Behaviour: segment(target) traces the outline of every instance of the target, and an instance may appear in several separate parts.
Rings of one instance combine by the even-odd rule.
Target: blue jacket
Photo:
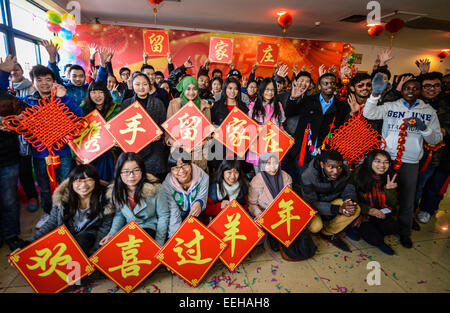
[[[81,86],[77,86],[73,85],[70,81],[64,81],[61,77],[59,73],[59,69],[56,62],[51,64],[49,61],[48,66],[55,74],[57,83],[63,85],[67,90],[68,95],[74,98],[76,104],[81,105],[81,103],[84,99],[86,97],[89,84],[86,82]],[[96,81],[103,81],[106,85],[107,83],[108,72],[106,67],[100,67],[98,72]]]

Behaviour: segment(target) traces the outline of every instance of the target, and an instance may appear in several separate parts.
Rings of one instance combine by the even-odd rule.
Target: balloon
[[[75,51],[75,50],[77,46],[75,42],[71,40],[64,40],[63,43],[63,49],[67,51]]]
[[[67,18],[71,18],[69,19],[75,20],[75,17],[71,14],[66,12],[66,14],[65,12],[62,16],[62,20],[66,19]]]
[[[64,18],[61,24],[62,27],[72,32],[72,34],[75,30],[77,25],[76,24],[75,20],[74,20],[70,18],[66,18],[65,20]]]
[[[71,63],[70,60],[75,60],[76,58],[76,56],[74,52],[72,52],[65,50],[60,50],[59,54],[62,61],[64,61],[61,63]]]
[[[380,24],[379,24],[371,26],[368,30],[368,34],[373,37],[378,36],[384,31],[384,26]]]
[[[60,48],[63,46],[63,39],[58,36],[53,36],[51,40],[52,43],[56,45]]]
[[[51,10],[50,10],[48,11],[47,12],[47,16],[49,21],[54,23],[56,24],[60,24],[62,22],[62,18],[61,18],[60,14],[55,11]]]
[[[63,39],[68,40],[72,39],[73,35],[71,31],[67,29],[63,28],[62,28],[59,33],[60,37]]]
[[[49,21],[47,23],[47,28],[50,32],[54,33],[58,33],[61,29],[62,27],[59,25]]]
[[[76,47],[74,52],[77,57],[82,53],[81,48],[77,46]]]
[[[74,35],[71,40],[75,42],[76,43],[78,43],[78,40]]]

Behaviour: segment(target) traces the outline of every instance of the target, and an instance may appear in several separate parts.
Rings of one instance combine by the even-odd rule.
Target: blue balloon
[[[62,39],[67,40],[71,40],[73,36],[72,32],[71,31],[64,28],[62,28],[59,33],[59,35]]]

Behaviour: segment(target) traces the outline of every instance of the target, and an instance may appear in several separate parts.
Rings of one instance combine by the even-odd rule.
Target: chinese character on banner
[[[57,293],[72,285],[95,270],[75,240],[65,226],[63,225],[32,243],[9,257],[12,263],[33,289],[36,293]]]
[[[163,134],[162,130],[158,126],[144,108],[136,101],[109,121],[105,127],[111,134],[124,152],[133,152],[137,153],[140,151]]]
[[[87,164],[91,162],[114,146],[114,139],[110,133],[104,128],[106,122],[98,111],[95,110],[85,116],[84,127],[78,134],[76,137],[68,142],[69,146],[81,161],[85,164]]]
[[[281,243],[288,248],[291,244],[317,212],[309,206],[309,205],[288,186],[286,186],[274,200],[270,206],[263,212],[256,222],[271,234]]]
[[[140,227],[133,221],[132,221],[125,226],[106,244],[90,257],[90,261],[103,273],[125,292],[130,293],[152,273],[153,273],[160,264],[159,260],[155,259],[155,254],[162,248]]]
[[[262,238],[264,237],[265,233],[239,204],[236,200],[233,200],[231,204],[221,211],[208,226],[208,228],[220,237],[227,245],[227,247],[221,255],[220,258],[230,271],[234,271]]]
[[[224,63],[228,64],[232,63],[233,53],[233,49],[234,39],[232,38],[214,37],[210,37],[209,55],[209,59],[210,59],[212,63]]]
[[[157,56],[161,57],[161,56],[165,57],[170,52],[169,47],[169,35],[167,31],[161,30],[144,30],[143,32],[144,48],[145,52],[150,56]]]
[[[273,43],[259,42],[258,42],[256,58],[256,64],[259,66],[268,66],[275,67],[277,64],[278,60],[279,50],[280,44]]]
[[[228,115],[214,134],[213,137],[234,153],[241,157],[243,157],[251,145],[256,139],[260,130],[260,126],[246,114],[236,107],[228,114]]]
[[[267,121],[266,123],[260,132],[257,139],[250,148],[251,150],[255,152],[260,156],[265,152],[272,152],[276,154],[280,161],[282,160],[294,143],[294,139],[282,130],[271,121]]]
[[[207,137],[214,131],[214,127],[210,122],[192,101],[189,101],[179,110],[166,121],[162,125],[162,126],[174,140],[184,148],[188,152],[190,152]]]
[[[174,234],[164,246],[157,254],[157,258],[174,272],[188,283],[194,287],[198,285],[211,267],[216,261],[227,246],[222,240],[194,217],[185,218],[185,220]]]

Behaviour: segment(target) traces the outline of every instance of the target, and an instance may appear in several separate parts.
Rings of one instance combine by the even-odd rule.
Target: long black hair
[[[221,163],[215,174],[211,184],[217,184],[221,194],[226,194],[222,183],[224,182],[224,172],[228,170],[235,169],[239,172],[239,178],[238,180],[241,192],[245,197],[248,193],[248,182],[245,174],[243,169],[244,165],[242,160],[230,160],[225,159]]]
[[[83,107],[84,114],[86,115],[96,109],[96,105],[92,100],[90,96],[90,92],[95,90],[99,90],[103,92],[104,94],[104,103],[103,107],[101,111],[99,110],[100,114],[104,117],[113,103],[113,99],[112,96],[105,83],[101,81],[94,81],[89,84],[89,85],[85,99],[84,98],[85,103]]]
[[[253,110],[251,118],[255,119],[259,116],[265,117],[264,100],[263,96],[265,90],[270,83],[272,83],[274,88],[274,96],[271,102],[274,108],[274,115],[277,120],[280,126],[282,122],[282,114],[281,109],[279,103],[279,99],[277,91],[277,85],[274,79],[270,78],[266,78],[259,84],[258,93]]]
[[[113,185],[112,197],[113,203],[116,208],[124,206],[128,203],[128,193],[126,185],[123,181],[121,176],[121,172],[124,165],[127,161],[135,161],[141,171],[142,175],[141,179],[137,184],[133,199],[135,203],[139,203],[142,196],[142,191],[145,183],[150,183],[146,176],[146,171],[145,164],[143,160],[138,154],[131,152],[123,152],[118,158],[115,168],[114,187]]]
[[[102,185],[101,186],[99,175],[97,170],[92,164],[80,164],[73,168],[69,174],[68,178],[69,180],[68,188],[69,192],[69,201],[65,207],[63,219],[64,224],[69,225],[72,223],[76,213],[80,206],[80,198],[73,188],[74,180],[90,178],[94,179],[95,185],[90,197],[90,201],[89,206],[90,212],[88,216],[91,220],[97,216],[103,216],[102,211],[105,204],[104,192],[106,188]]]
[[[219,99],[214,105],[218,104],[226,107],[227,101],[227,99],[226,90],[229,84],[233,83],[237,86],[238,92],[235,100],[236,100],[237,105],[244,106],[245,106],[244,102],[242,101],[241,92],[241,86],[240,82],[236,79],[232,77],[230,77],[225,80],[222,86],[222,90],[221,95]]]
[[[356,176],[356,188],[364,193],[371,191],[376,182],[373,176],[374,174],[372,168],[372,164],[378,154],[385,156],[389,162],[389,167],[387,171],[382,176],[381,174],[382,187],[386,186],[387,180],[387,174],[392,178],[393,174],[393,163],[389,154],[389,153],[384,150],[377,150],[372,151],[369,153],[360,167],[358,172]]]

